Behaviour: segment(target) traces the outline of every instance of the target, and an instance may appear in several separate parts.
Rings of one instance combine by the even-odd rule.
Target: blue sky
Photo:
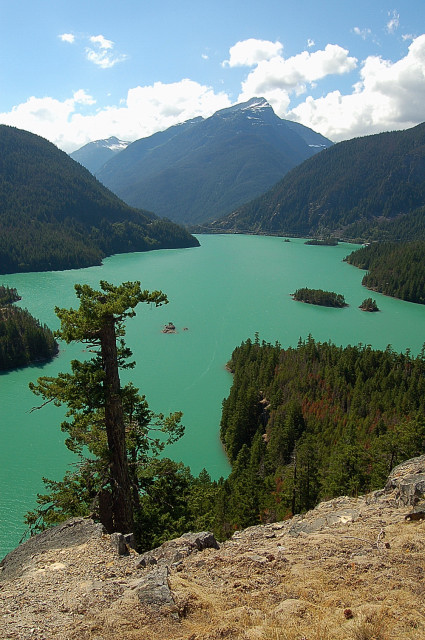
[[[298,121],[336,141],[387,130],[407,128],[425,120],[425,0],[405,0],[397,5],[379,0],[262,0],[174,1],[112,0],[2,0],[0,7],[0,121],[42,135],[69,152],[90,141],[115,135],[124,140],[135,140],[197,115],[208,116],[217,110],[258,95],[267,98],[279,116]]]

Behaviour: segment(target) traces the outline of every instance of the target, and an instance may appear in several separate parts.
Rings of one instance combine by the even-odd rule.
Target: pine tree
[[[142,291],[139,282],[127,282],[117,286],[101,281],[99,292],[86,285],[74,285],[80,304],[78,309],[54,309],[62,324],[56,336],[68,343],[75,341],[87,343],[94,356],[86,361],[72,360],[70,373],[61,373],[56,377],[42,377],[29,387],[46,402],[68,405],[67,417],[71,419],[62,423],[62,430],[68,431],[67,446],[79,455],[81,460],[80,473],[68,475],[61,484],[56,485],[56,496],[40,496],[40,503],[47,504],[53,497],[53,505],[66,512],[63,505],[59,506],[59,497],[86,474],[90,475],[92,488],[88,496],[97,500],[99,518],[108,530],[126,533],[134,530],[135,513],[138,509],[140,487],[138,466],[146,463],[149,450],[160,451],[165,443],[148,435],[152,425],[168,434],[167,444],[182,435],[179,412],[165,419],[162,415],[156,417],[149,411],[146,401],[130,383],[121,388],[119,369],[131,367],[135,364],[126,362],[131,354],[124,341],[125,330],[124,320],[135,315],[135,307],[141,302],[152,303],[156,306],[168,303],[166,295],[159,291]]]

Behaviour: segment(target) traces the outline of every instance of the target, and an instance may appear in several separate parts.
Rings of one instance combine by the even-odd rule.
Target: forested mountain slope
[[[219,111],[209,118],[192,120],[147,138],[135,142],[105,164],[97,174],[98,178],[130,205],[149,209],[178,222],[189,224],[197,223],[228,213],[238,206],[265,191],[294,166],[332,144],[329,140],[300,124],[283,120],[276,115],[270,105],[262,98],[254,98],[248,102]]]
[[[395,240],[399,236],[406,240],[416,238],[418,232],[425,236],[424,212],[422,208],[425,203],[425,124],[421,124],[408,130],[384,133],[346,141],[337,144],[297,166],[265,194],[236,210],[228,216],[209,225],[209,231],[226,231],[304,235],[322,235],[337,233],[346,239],[362,237],[379,237],[381,227],[386,238]]]
[[[340,495],[358,495],[380,486],[394,465],[409,457],[423,453],[425,444],[425,347],[416,359],[408,353],[398,355],[389,346],[384,352],[364,345],[341,347],[330,343],[318,343],[310,335],[306,341],[300,340],[296,348],[281,349],[280,345],[248,340],[234,350],[228,367],[234,375],[229,397],[224,400],[221,424],[221,438],[232,464],[232,472],[223,485],[222,520],[229,530],[254,524],[257,520],[271,521],[307,510],[322,499]]]
[[[31,133],[1,124],[0,129],[0,273],[76,268],[100,263],[103,257],[114,253],[189,246],[196,246],[199,242],[176,224],[156,218],[153,214],[130,208],[101,184],[84,168],[48,141]]]

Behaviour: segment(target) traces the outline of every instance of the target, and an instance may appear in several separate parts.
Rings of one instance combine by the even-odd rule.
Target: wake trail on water
[[[205,370],[190,384],[184,389],[185,392],[190,390],[203,378],[207,375],[216,359],[217,356],[218,346],[220,342],[224,335],[225,318],[222,314],[221,319],[220,327],[215,340],[214,348],[213,353]]]
[[[196,379],[184,389],[185,392],[190,390],[191,389],[203,378],[207,375],[211,368],[216,358],[218,344],[218,340],[215,341],[214,351],[210,360],[206,368],[200,375],[196,377]]]

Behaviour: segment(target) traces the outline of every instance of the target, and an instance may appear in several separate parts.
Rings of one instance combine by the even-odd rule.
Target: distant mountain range
[[[120,140],[113,136],[105,140],[100,140],[88,143],[79,149],[70,154],[71,158],[78,162],[88,169],[91,173],[95,174],[101,167],[101,166],[118,153],[126,148],[131,143]]]
[[[153,214],[130,207],[97,181],[90,172],[46,140],[29,132],[0,124],[0,273],[65,269],[99,264],[104,256],[117,253],[165,248],[197,246],[199,242],[181,227],[169,221],[159,219]]]
[[[95,172],[98,179],[131,206],[148,209],[177,222],[189,225],[224,215],[267,190],[292,168],[319,151],[333,145],[331,141],[301,124],[279,118],[264,98],[254,98],[248,102],[219,111],[207,119],[196,118],[134,142],[108,160]],[[73,153],[72,157],[89,167],[102,161],[106,141],[98,141]]]
[[[425,236],[425,123],[407,130],[383,133],[350,140],[336,144],[304,162],[293,169],[265,194],[236,209],[230,214],[202,227],[202,231],[219,232],[241,232],[303,236],[336,234],[347,239],[365,238],[374,239],[417,239]]]

